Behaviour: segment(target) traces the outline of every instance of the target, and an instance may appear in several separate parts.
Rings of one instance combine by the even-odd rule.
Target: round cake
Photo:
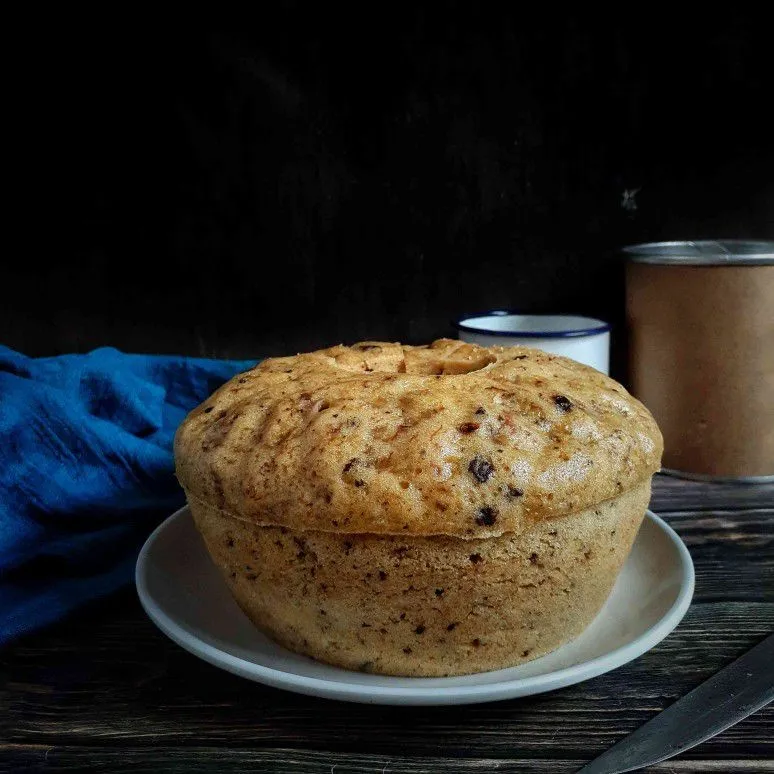
[[[229,381],[186,418],[175,438],[176,469],[199,531],[239,606],[260,629],[291,650],[346,668],[393,675],[444,676],[491,670],[514,665],[547,653],[580,634],[602,607],[630,550],[649,501],[651,477],[660,465],[663,439],[650,413],[617,382],[572,360],[521,347],[484,348],[450,339],[420,347],[371,341],[266,361]]]

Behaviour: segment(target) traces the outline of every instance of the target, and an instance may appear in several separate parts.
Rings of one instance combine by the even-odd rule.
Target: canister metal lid
[[[702,265],[774,265],[774,241],[725,240],[721,241],[707,240],[698,241],[669,241],[638,244],[622,248],[624,252],[632,262],[652,264]]]

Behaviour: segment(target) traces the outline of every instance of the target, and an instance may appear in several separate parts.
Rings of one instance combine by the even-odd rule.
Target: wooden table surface
[[[697,568],[694,603],[677,629],[651,652],[613,672],[553,693],[487,704],[452,707],[384,707],[349,704],[291,694],[245,681],[196,659],[168,640],[146,617],[131,589],[46,631],[32,635],[1,653],[0,771],[221,772],[438,772],[487,771],[556,774],[575,770],[740,655],[774,630],[774,485],[748,486],[697,483],[657,476],[651,507],[669,521],[687,543]],[[651,767],[653,772],[774,772],[774,704],[673,761]]]

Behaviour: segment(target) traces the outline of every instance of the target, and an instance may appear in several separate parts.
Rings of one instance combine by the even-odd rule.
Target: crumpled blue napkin
[[[183,504],[185,498],[174,476],[172,448],[174,433],[186,414],[229,378],[253,365],[255,361],[221,361],[170,356],[135,355],[104,347],[88,354],[32,359],[0,345],[0,645],[58,619],[87,602],[109,594],[131,581],[136,556],[145,538],[161,519]]]

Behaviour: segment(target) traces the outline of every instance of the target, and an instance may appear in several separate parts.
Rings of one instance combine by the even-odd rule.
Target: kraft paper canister
[[[661,427],[665,439],[664,470],[693,477],[759,481],[774,480],[774,242],[727,241],[663,242],[626,247],[627,303],[631,391],[650,409]]]

